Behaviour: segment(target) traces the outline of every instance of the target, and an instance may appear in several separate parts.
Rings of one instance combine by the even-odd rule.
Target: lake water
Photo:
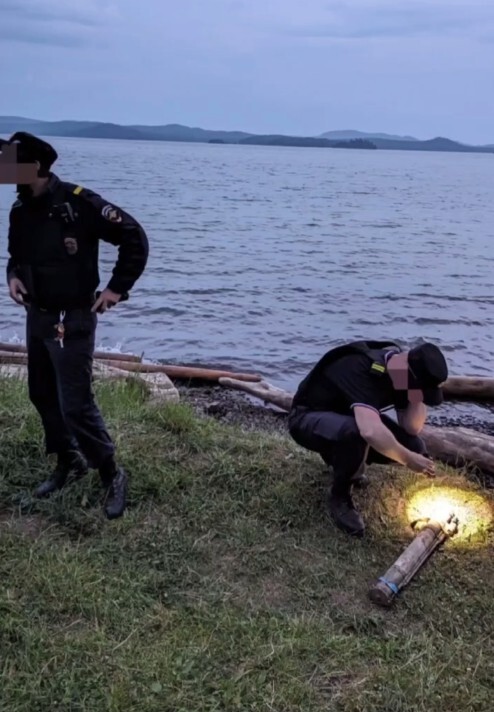
[[[494,246],[494,156],[489,155],[259,147],[106,140],[50,139],[61,155],[55,170],[60,177],[90,187],[133,214],[146,229],[150,242],[150,263],[128,301],[100,318],[98,338],[100,347],[115,347],[166,362],[220,365],[239,370],[260,372],[277,386],[294,389],[309,367],[332,345],[355,338],[393,338],[407,345],[429,338],[446,350],[451,374],[494,375],[493,292]],[[8,298],[6,287],[0,290],[0,338],[5,341],[24,337],[24,312]],[[3,235],[0,268],[4,275],[8,209],[14,197],[13,186],[0,186],[0,225]],[[101,282],[108,280],[117,250],[102,243]]]

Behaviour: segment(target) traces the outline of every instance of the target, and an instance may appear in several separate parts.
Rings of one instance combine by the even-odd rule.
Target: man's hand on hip
[[[22,281],[18,278],[14,277],[9,282],[9,293],[11,298],[17,303],[21,305],[25,304],[24,298],[27,294],[27,290]]]
[[[91,310],[93,312],[104,313],[108,309],[117,304],[121,300],[121,295],[114,292],[106,287],[101,293],[97,299]]]

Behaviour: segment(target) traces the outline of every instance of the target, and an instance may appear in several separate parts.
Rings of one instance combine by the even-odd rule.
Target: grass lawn
[[[22,382],[2,380],[0,384],[1,469],[0,474],[0,710],[7,712],[83,711],[196,712],[202,711],[483,712],[494,711],[494,533],[486,515],[484,523],[469,522],[462,535],[439,550],[389,611],[375,607],[367,598],[368,585],[387,570],[413,536],[408,521],[408,504],[417,489],[447,486],[461,489],[459,510],[479,493],[485,498],[487,514],[494,497],[461,474],[441,468],[434,483],[400,468],[371,468],[372,487],[356,496],[369,528],[363,541],[342,535],[326,518],[322,504],[327,476],[319,459],[279,436],[244,432],[196,416],[186,404],[149,406],[139,385],[97,382],[97,397],[119,449],[120,458],[131,474],[130,505],[125,517],[110,523],[104,517],[96,472],[46,502],[32,501],[31,492],[49,471],[39,422]]]

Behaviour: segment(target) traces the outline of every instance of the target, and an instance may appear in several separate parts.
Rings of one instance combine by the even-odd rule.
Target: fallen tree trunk
[[[444,463],[457,468],[475,468],[485,474],[494,476],[494,437],[468,428],[454,427],[424,426],[421,436],[426,444],[429,454]]]
[[[0,364],[27,364],[27,353],[8,353],[0,350]]]
[[[475,401],[490,400],[494,401],[494,378],[462,376],[450,376],[442,386],[444,397],[449,400],[461,399]],[[112,362],[119,361],[133,363],[142,363],[142,357],[131,354],[126,354],[95,351],[94,359]],[[5,343],[0,342],[0,357],[6,358],[8,354],[27,354],[26,345]],[[255,382],[261,382],[261,376],[244,378],[245,374],[232,374],[218,370],[222,377],[232,377],[238,380],[245,380]],[[191,376],[191,378],[203,378],[207,380],[217,380],[216,370],[210,369],[212,374],[208,379],[208,375]],[[189,367],[163,366],[158,365],[160,369],[165,367],[169,370]],[[25,363],[25,361],[13,361],[11,363]],[[155,371],[163,372],[170,376],[169,371]],[[9,363],[6,359],[0,363]],[[176,377],[182,377],[179,372]]]
[[[483,401],[494,401],[494,378],[471,377],[463,376],[452,376],[445,381],[441,386],[445,400],[456,400]],[[273,386],[268,384],[271,397],[274,395]],[[278,396],[282,393],[278,390]]]
[[[170,378],[188,379],[192,380],[197,379],[211,381],[217,381],[223,377],[232,378],[239,382],[250,382],[255,383],[261,381],[261,376],[253,374],[236,373],[222,370],[172,365],[152,364],[122,360],[102,359],[96,358],[95,361],[101,361],[111,368],[126,372],[146,374],[147,373],[161,373],[166,375]],[[0,364],[27,364],[27,353],[7,353],[0,350]]]
[[[7,353],[7,352],[14,353],[26,353],[27,351],[26,346],[22,345],[6,343],[0,343],[0,351]]]
[[[129,354],[115,353],[96,351],[94,354],[94,358],[98,360],[105,361],[118,361],[125,362],[142,363],[142,357],[140,356]]]
[[[27,364],[28,360],[27,353],[22,352],[12,353],[0,351],[0,364]],[[137,366],[141,363],[105,359],[95,358],[96,362],[101,362],[106,364],[110,364],[115,368],[126,371],[125,364],[131,364]]]
[[[94,355],[95,359],[109,361],[120,361],[141,363],[143,359],[139,356],[131,354],[127,354],[106,352],[96,351]],[[25,345],[12,344],[6,343],[0,343],[0,355],[7,355],[8,353],[15,354],[27,354],[27,349]]]
[[[261,381],[261,376],[254,374],[235,373],[227,371],[195,367],[168,365],[170,364],[153,364],[107,361],[108,365],[113,367],[132,372],[147,373],[163,373],[171,378],[190,379],[196,379],[212,381],[217,381],[223,377],[232,378],[240,382],[250,382],[255,383]]]
[[[459,468],[466,468],[473,467],[485,474],[494,475],[494,437],[464,427],[451,427],[425,426],[421,434],[430,455],[434,458],[448,465]],[[264,381],[255,384],[237,381],[231,378],[220,378],[219,382],[221,385],[246,392],[260,399],[266,403],[271,403],[286,411],[290,410],[293,395]]]
[[[494,378],[462,376],[452,376],[441,386],[446,400],[469,400],[473,401],[494,400]],[[167,365],[143,364],[154,368],[141,372],[162,372],[169,376],[197,378],[202,378],[206,380],[216,380],[220,377],[230,377],[249,382],[261,382],[261,377],[256,375],[237,374],[213,369],[194,369],[186,367]],[[28,352],[24,344],[0,343],[0,363],[26,363],[25,359],[16,359],[14,355],[24,355]],[[142,357],[136,355],[96,351],[94,355],[94,359],[110,362],[120,362],[142,364]],[[201,371],[200,375],[182,376],[182,370],[172,373],[173,369],[186,369],[193,371]],[[14,356],[9,362],[9,354]],[[208,376],[208,371],[212,371]]]
[[[283,410],[290,411],[293,395],[284,390],[276,387],[263,380],[255,384],[252,384],[238,381],[232,378],[223,377],[218,380],[221,385],[229,387],[246,392],[259,398],[266,403],[274,404]]]
[[[442,388],[445,399],[487,400],[494,400],[494,378],[471,377],[463,376],[451,376],[442,386]]]
[[[137,363],[130,361],[117,361],[107,358],[103,359],[97,358],[96,362],[100,361],[111,368],[127,373],[163,373],[170,378],[197,379],[208,381],[218,381],[221,377],[235,379],[238,383],[245,382],[256,383],[261,381],[261,376],[251,373],[234,373],[207,368],[196,368],[192,366],[173,366],[168,364],[146,363]],[[27,364],[27,354],[23,353],[5,353],[0,350],[0,364]]]

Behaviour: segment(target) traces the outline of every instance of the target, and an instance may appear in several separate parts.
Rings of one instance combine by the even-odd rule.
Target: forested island
[[[329,148],[345,148],[368,149],[376,149],[377,147],[374,143],[368,140],[358,139],[335,141],[323,138],[302,137],[298,137],[278,135],[256,135],[237,141],[241,144],[252,145],[283,146],[308,147]]]

